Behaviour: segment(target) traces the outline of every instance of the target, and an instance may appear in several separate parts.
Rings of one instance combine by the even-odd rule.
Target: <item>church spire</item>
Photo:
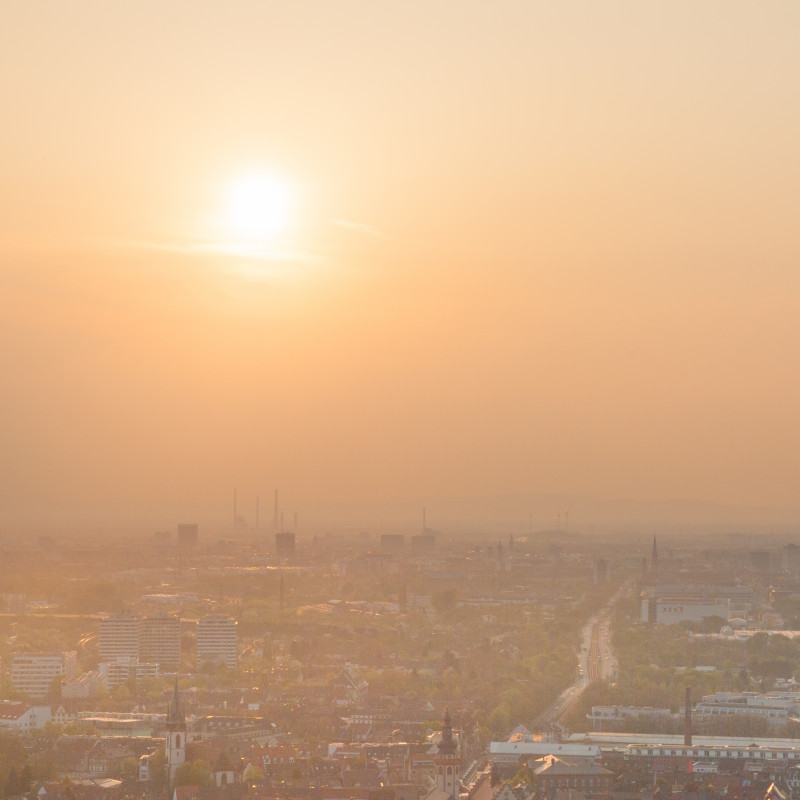
[[[438,747],[439,754],[451,754],[456,752],[457,748],[457,744],[453,738],[452,726],[449,709],[445,709],[441,738]]]
[[[171,729],[175,730],[185,728],[185,717],[182,705],[180,701],[180,697],[178,685],[178,675],[176,673],[173,697],[168,709],[167,722],[167,726],[175,726]]]

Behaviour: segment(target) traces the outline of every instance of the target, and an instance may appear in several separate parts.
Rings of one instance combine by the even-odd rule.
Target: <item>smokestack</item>
[[[691,687],[686,685],[685,694],[685,721],[684,744],[686,746],[692,746],[692,717],[691,694]]]

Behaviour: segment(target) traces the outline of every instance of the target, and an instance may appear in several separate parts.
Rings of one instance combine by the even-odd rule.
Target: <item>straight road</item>
[[[616,675],[618,663],[610,644],[610,620],[614,607],[620,598],[629,594],[633,586],[633,581],[626,581],[619,588],[606,605],[589,619],[582,630],[578,677],[575,683],[562,692],[553,704],[534,720],[534,730],[540,730],[560,721],[579,701],[588,684],[604,680],[612,680]]]

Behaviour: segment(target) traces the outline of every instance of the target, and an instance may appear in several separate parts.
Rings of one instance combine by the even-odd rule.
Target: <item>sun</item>
[[[289,222],[290,203],[290,193],[286,184],[274,177],[263,175],[249,175],[234,181],[229,188],[226,209],[226,227],[229,234],[239,240],[250,242],[267,242],[286,229]]]

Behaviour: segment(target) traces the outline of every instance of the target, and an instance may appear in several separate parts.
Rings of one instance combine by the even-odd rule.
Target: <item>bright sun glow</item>
[[[286,228],[289,222],[290,194],[286,185],[274,178],[254,175],[242,178],[232,184],[228,195],[226,221],[228,231],[232,236],[252,242],[264,242],[272,239]]]

